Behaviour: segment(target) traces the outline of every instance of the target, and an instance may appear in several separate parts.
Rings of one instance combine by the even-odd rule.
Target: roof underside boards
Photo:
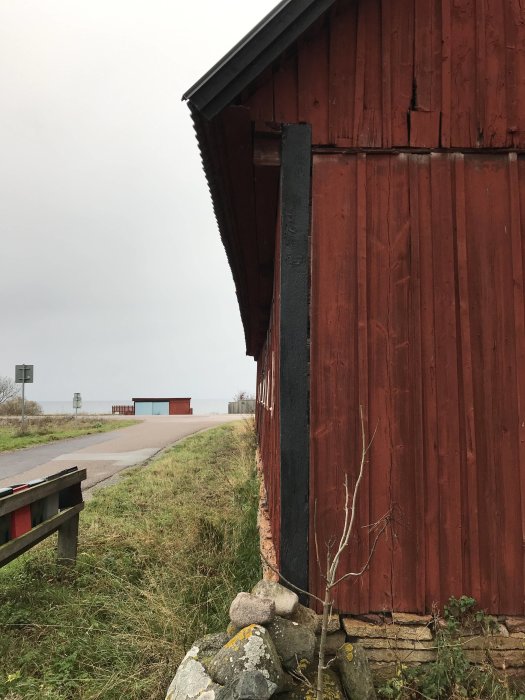
[[[201,79],[184,94],[183,99],[187,100],[198,113],[207,119],[211,119],[227,106],[267,68],[282,54],[328,9],[334,4],[335,0],[284,0],[271,12]]]
[[[266,332],[272,295],[274,246],[279,182],[279,165],[255,166],[253,162],[253,132],[249,109],[242,107],[230,107],[212,121],[201,119],[198,114],[193,114],[204,166],[222,239],[232,272],[245,333],[247,354],[256,357],[264,341]]]
[[[254,124],[249,109],[231,106],[247,88],[252,88],[263,73],[310,27],[334,4],[336,0],[284,0],[182,97],[189,102],[218,225],[233,275],[245,334],[247,354],[257,358],[266,337],[272,296],[275,225],[278,212],[279,163],[254,164]]]

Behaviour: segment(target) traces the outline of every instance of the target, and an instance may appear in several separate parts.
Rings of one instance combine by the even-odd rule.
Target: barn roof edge
[[[283,0],[184,94],[182,99],[188,101],[200,115],[210,120],[227,106],[267,68],[327,10],[334,4],[337,0]]]

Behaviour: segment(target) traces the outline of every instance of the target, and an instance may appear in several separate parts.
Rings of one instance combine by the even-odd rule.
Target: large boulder
[[[212,634],[209,634],[195,642],[192,648],[199,649],[195,657],[206,669],[210,661],[221,648],[229,641],[229,637],[227,633],[216,633]]]
[[[344,631],[340,630],[339,631],[327,634],[326,638],[325,647],[325,654],[328,656],[334,656],[338,650],[346,641],[346,635]],[[320,637],[316,637],[316,653],[320,652],[319,651],[320,643]]]
[[[221,689],[219,685],[214,684],[203,664],[198,660],[199,650],[198,646],[194,645],[188,652],[181,663],[166,695],[166,700],[216,700],[217,694]]]
[[[299,604],[299,600],[297,594],[274,581],[261,580],[256,584],[252,591],[253,594],[259,597],[272,599],[275,604],[275,613],[281,617],[290,617],[294,612]]]
[[[269,700],[277,688],[275,684],[267,680],[262,671],[248,671],[232,681],[229,685],[225,687],[219,695],[218,700]]]
[[[253,624],[263,625],[270,622],[275,616],[275,604],[272,599],[254,595],[244,592],[240,592],[233,601],[230,607],[229,613],[232,624],[241,629]]]
[[[263,627],[256,625],[251,625],[243,629],[222,647],[208,665],[209,671],[213,680],[221,685],[227,685],[246,672],[260,671],[267,680],[279,689],[283,688],[284,676],[282,666],[273,642],[268,631]]]
[[[290,617],[291,620],[298,623],[309,627],[315,634],[319,635],[321,632],[323,616],[317,614],[311,609],[299,604],[294,612]],[[328,618],[327,629],[328,633],[332,633],[341,630],[341,625],[339,615],[334,613]]]
[[[362,647],[357,644],[346,643],[338,649],[336,656],[337,664],[344,689],[348,697],[354,700],[376,700],[376,695],[366,655]]]
[[[290,620],[277,616],[273,621],[266,626],[274,643],[275,647],[285,669],[291,671],[295,671],[298,667],[301,671],[305,671],[313,661],[316,641],[314,632],[308,627],[299,624]]]

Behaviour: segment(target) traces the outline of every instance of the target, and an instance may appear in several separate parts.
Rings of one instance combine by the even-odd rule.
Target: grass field
[[[115,486],[97,492],[81,516],[79,557],[76,569],[68,574],[56,567],[54,541],[48,541],[0,570],[0,698],[11,700],[162,700],[178,664],[195,637],[224,628],[228,621],[228,606],[237,591],[248,590],[260,576],[256,519],[258,491],[254,455],[255,447],[253,425],[224,425],[184,440],[146,468],[135,468]]]
[[[139,421],[133,420],[118,420],[84,417],[75,418],[71,416],[57,417],[40,416],[27,419],[25,431],[21,431],[20,418],[0,418],[0,451],[9,451],[27,447],[90,434],[107,432],[130,426]]]

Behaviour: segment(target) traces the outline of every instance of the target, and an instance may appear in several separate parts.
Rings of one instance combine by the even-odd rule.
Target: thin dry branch
[[[261,551],[261,557],[264,562],[273,572],[277,574],[284,583],[291,588],[300,593],[313,598],[322,604],[325,602],[321,599],[314,594],[299,587],[292,583],[283,576],[281,572],[268,561]]]
[[[349,578],[354,577],[358,577],[362,576],[369,567],[373,556],[380,538],[388,526],[390,521],[389,516],[384,516],[383,523],[379,531],[376,535],[374,539],[372,547],[370,551],[369,557],[359,572],[349,572],[345,574],[335,581],[332,585],[332,587],[339,585],[343,581]]]

